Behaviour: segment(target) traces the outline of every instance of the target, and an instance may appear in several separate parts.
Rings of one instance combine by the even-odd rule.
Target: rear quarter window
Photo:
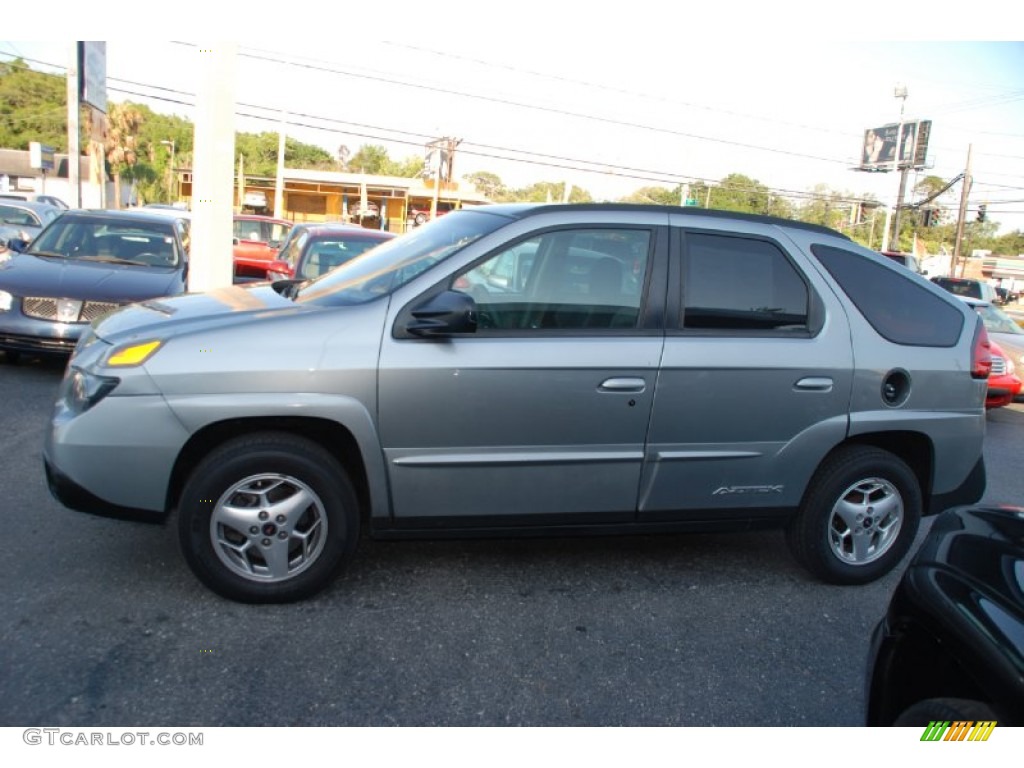
[[[915,277],[906,276],[873,261],[856,252],[837,247],[815,244],[810,248],[813,254],[832,276],[857,309],[880,336],[896,344],[912,346],[943,347],[956,346],[962,331],[965,316],[957,308],[941,297],[935,295]]]

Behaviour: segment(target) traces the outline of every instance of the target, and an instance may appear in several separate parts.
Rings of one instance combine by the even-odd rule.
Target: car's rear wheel
[[[206,456],[190,475],[179,503],[179,538],[186,561],[200,580],[220,595],[244,602],[287,602],[305,598],[324,588],[352,556],[358,537],[358,502],[348,477],[336,459],[313,441],[284,433],[264,433],[230,440]]]
[[[916,535],[921,517],[922,497],[917,478],[907,464],[890,452],[870,446],[848,446],[838,450],[823,462],[813,477],[799,511],[787,528],[787,541],[796,560],[818,578],[833,584],[861,584],[870,582],[886,574],[906,555]]]
[[[934,722],[994,721],[998,720],[996,713],[986,704],[975,700],[952,698],[937,698],[919,701],[902,712],[892,724],[898,727],[926,727]]]

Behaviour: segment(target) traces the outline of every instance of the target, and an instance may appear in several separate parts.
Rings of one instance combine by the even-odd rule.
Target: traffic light
[[[935,212],[931,209],[922,209],[922,227],[928,227],[933,226],[934,220],[934,214]]]
[[[978,206],[977,218],[976,221],[980,223],[986,221],[986,213],[987,207],[984,203]]]

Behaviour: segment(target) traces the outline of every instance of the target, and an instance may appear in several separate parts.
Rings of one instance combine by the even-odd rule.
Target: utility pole
[[[896,138],[896,143],[893,170],[899,173],[904,112],[906,99],[908,95],[907,88],[903,85],[897,85],[894,91],[895,98],[901,98],[901,109]],[[887,209],[885,229],[880,250],[884,251],[889,250],[890,234],[893,214],[901,201],[902,189],[902,178],[901,178],[897,194],[897,198],[892,207]],[[899,246],[897,230],[895,237],[897,251]]]
[[[68,143],[68,178],[70,198],[70,207],[75,208],[81,208],[80,157],[80,80],[81,74],[79,68],[78,47],[79,43],[76,41],[71,43],[71,50],[67,76]]]
[[[430,143],[437,153],[437,169],[434,192],[431,204],[430,217],[431,221],[436,218],[442,181],[451,181],[453,170],[453,165],[455,149],[462,140],[449,137],[445,137]]]
[[[230,287],[232,283],[233,264],[231,247],[233,232],[232,222],[234,187],[235,117],[237,66],[237,43],[229,42],[200,44],[197,50],[199,81],[197,89],[194,130],[191,248],[192,259],[189,266],[188,290],[194,292]]]
[[[972,144],[968,148],[967,162],[963,182],[962,192],[959,210],[954,248],[950,269],[950,276],[955,276],[958,262],[960,258],[961,244],[965,222],[968,196],[973,182],[971,173],[972,161]]]
[[[274,209],[274,217],[279,219],[283,218],[284,211],[283,207],[284,177],[285,149],[286,145],[285,128],[285,113],[282,112],[279,130],[279,140],[275,188]]]

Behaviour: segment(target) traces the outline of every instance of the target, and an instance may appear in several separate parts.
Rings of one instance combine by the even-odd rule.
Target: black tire
[[[828,583],[845,585],[870,583],[891,571],[907,553],[917,533],[922,512],[922,495],[917,477],[906,463],[888,451],[869,446],[847,446],[837,450],[824,461],[812,478],[800,508],[787,528],[787,541],[794,558],[816,577]]]
[[[21,358],[21,352],[14,350],[5,350],[4,352],[6,359],[7,363],[12,365],[16,365],[20,362]]]
[[[999,716],[986,704],[974,700],[951,698],[925,699],[912,705],[899,715],[892,725],[898,727],[927,727],[931,722],[940,721],[960,722],[965,721],[997,721]]]
[[[260,433],[231,440],[211,452],[197,465],[184,486],[178,509],[179,541],[187,563],[198,578],[217,593],[234,600],[255,603],[289,602],[307,598],[325,587],[353,556],[359,535],[358,499],[343,467],[325,449],[310,440],[285,433]]]

